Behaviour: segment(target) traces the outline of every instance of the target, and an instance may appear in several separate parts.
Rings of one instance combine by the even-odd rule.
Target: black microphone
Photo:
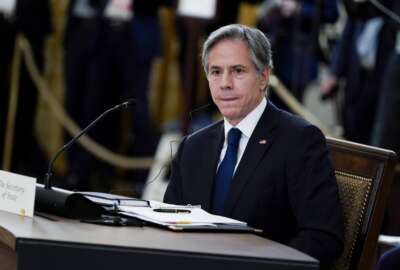
[[[113,107],[109,109],[104,112],[86,127],[77,135],[74,137],[58,151],[52,159],[49,164],[49,166],[44,178],[44,187],[47,189],[51,189],[51,178],[53,174],[52,171],[55,162],[62,153],[67,150],[83,135],[90,129],[99,121],[103,118],[108,114],[114,111],[119,110],[123,110],[127,109],[130,105],[136,103],[136,99],[129,99],[129,100]]]
[[[66,205],[68,198],[73,192],[66,190],[58,188],[52,188],[51,178],[53,174],[52,170],[55,162],[61,154],[67,150],[83,135],[108,114],[117,110],[125,110],[131,105],[136,103],[136,99],[130,99],[105,111],[87,126],[60,149],[58,151],[54,156],[50,162],[46,173],[44,177],[44,186],[39,184],[37,185],[36,190],[36,203],[35,208],[40,211],[47,212],[64,216],[71,216],[71,214],[67,213]]]

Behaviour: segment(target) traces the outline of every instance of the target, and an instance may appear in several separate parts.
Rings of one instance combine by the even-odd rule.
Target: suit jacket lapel
[[[204,161],[200,164],[194,164],[194,166],[198,166],[201,170],[200,177],[203,179],[198,179],[204,183],[199,190],[194,191],[198,194],[202,201],[201,204],[203,209],[207,211],[211,210],[212,195],[213,189],[213,184],[216,172],[221,150],[224,140],[224,130],[223,121],[222,121],[211,131],[209,139],[209,145],[200,151],[206,151],[208,152],[204,157],[208,159]]]
[[[228,196],[225,203],[224,215],[231,216],[233,210],[240,196],[241,191],[243,190],[247,182],[251,180],[251,176],[254,171],[263,157],[265,155],[272,144],[274,139],[273,129],[277,126],[279,118],[279,110],[269,101],[268,104],[249,140],[244,153],[233,178]]]

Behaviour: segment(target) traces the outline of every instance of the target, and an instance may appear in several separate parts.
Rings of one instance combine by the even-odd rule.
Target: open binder
[[[166,204],[161,202],[144,200],[106,193],[92,192],[74,192],[67,190],[56,188],[50,190],[46,190],[42,188],[37,188],[36,193],[35,210],[41,212],[48,213],[71,218],[77,218],[84,222],[99,224],[119,226],[141,226],[145,224],[153,225],[175,231],[221,231],[252,232],[259,233],[261,231],[248,226],[246,223],[221,216],[213,215],[200,208],[200,206]]]
[[[175,231],[223,231],[250,232],[261,233],[262,231],[249,226],[244,222],[221,216],[211,214],[200,208],[200,206],[184,205],[173,205],[154,201],[150,201],[150,207],[142,208],[141,207],[123,206],[119,207],[121,215],[130,217],[134,217],[152,224]]]

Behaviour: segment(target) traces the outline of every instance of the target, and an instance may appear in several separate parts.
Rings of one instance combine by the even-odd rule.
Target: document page
[[[150,201],[151,207],[141,207],[123,206],[119,206],[119,211],[123,214],[136,217],[143,220],[163,225],[181,225],[189,227],[202,225],[211,226],[216,226],[220,224],[235,225],[241,225],[246,226],[246,223],[233,219],[211,214],[200,208],[195,206],[187,206],[166,204]]]
[[[378,241],[381,243],[388,244],[386,245],[400,246],[400,236],[383,235],[379,235]]]

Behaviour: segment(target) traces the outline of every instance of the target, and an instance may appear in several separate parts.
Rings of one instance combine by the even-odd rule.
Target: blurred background
[[[268,93],[271,100],[279,107],[300,115],[321,128],[326,135],[390,149],[400,154],[400,1],[394,0],[205,0],[0,0],[0,163],[2,169],[35,177],[42,182],[50,160],[63,145],[106,110],[131,98],[137,102],[126,110],[110,113],[55,162],[53,184],[67,189],[101,191],[161,201],[168,181],[169,163],[182,137],[220,118],[210,98],[207,83],[200,61],[201,44],[209,33],[220,26],[232,23],[239,23],[257,27],[271,39],[273,52],[274,68]],[[400,171],[398,165],[382,232],[387,234],[400,235],[399,197]]]
[[[63,145],[104,111],[133,97],[137,102],[128,109],[109,114],[56,161],[54,169],[54,185],[74,190],[95,190],[161,200],[168,177],[170,160],[182,137],[220,118],[209,96],[207,82],[199,60],[201,45],[208,33],[224,24],[239,23],[257,27],[270,38],[273,50],[274,68],[268,95],[275,105],[304,117],[321,128],[326,135],[391,149],[400,154],[400,111],[399,70],[400,39],[399,0],[254,0],[242,1],[112,0],[0,0],[0,161],[3,169],[35,177],[41,182],[51,159]]]

